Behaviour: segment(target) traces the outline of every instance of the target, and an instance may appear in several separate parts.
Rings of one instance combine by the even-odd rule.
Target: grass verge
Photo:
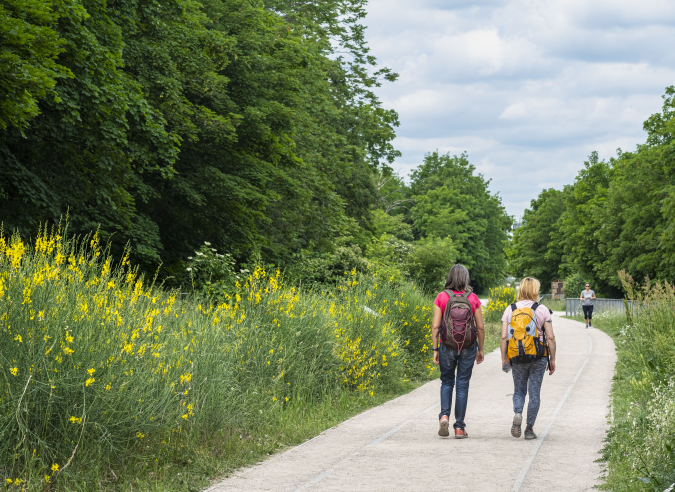
[[[618,356],[612,391],[612,420],[603,451],[603,459],[607,465],[607,474],[600,490],[621,491],[664,491],[675,484],[675,298],[671,285],[648,284],[638,289],[630,277],[623,275],[624,285],[630,297],[638,307],[632,315],[603,313],[593,317],[593,326],[603,330],[614,339]]]
[[[485,321],[485,342],[484,353],[486,354],[494,350],[500,346],[501,338],[501,322],[489,322]]]
[[[549,308],[550,310],[555,311],[565,311],[566,307],[566,301],[564,300],[552,300],[549,298],[542,300],[541,304],[542,304]]]

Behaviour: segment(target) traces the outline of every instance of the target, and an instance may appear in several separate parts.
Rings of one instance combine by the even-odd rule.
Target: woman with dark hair
[[[432,335],[435,364],[440,366],[441,376],[441,411],[439,415],[439,435],[443,437],[449,436],[449,419],[452,402],[453,388],[456,387],[454,435],[456,439],[468,438],[464,421],[468,398],[469,383],[475,361],[479,364],[485,359],[483,353],[485,333],[480,301],[469,285],[469,273],[466,267],[457,263],[451,270],[447,278],[444,291],[439,293],[434,303],[435,307],[432,325]],[[464,330],[459,344],[457,340],[455,327],[448,324],[454,324],[453,319],[445,315],[446,307],[454,312],[462,313],[462,302],[466,307],[465,311],[468,317],[463,326]],[[445,333],[444,340],[440,340],[441,331]],[[448,307],[449,303],[460,308]],[[461,331],[462,323],[458,321]],[[452,330],[453,336],[448,335]]]
[[[583,290],[580,296],[580,300],[582,301],[582,309],[583,309],[586,326],[586,328],[592,327],[592,317],[594,305],[594,301],[596,298],[595,292],[590,289],[590,284],[586,282],[585,286],[585,290]]]

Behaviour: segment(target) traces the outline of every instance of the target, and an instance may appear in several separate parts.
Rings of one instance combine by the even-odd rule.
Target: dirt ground
[[[557,369],[553,376],[546,375],[542,386],[541,407],[535,427],[539,439],[528,441],[511,437],[513,383],[511,375],[500,371],[501,362],[498,352],[488,354],[483,364],[475,366],[471,382],[466,420],[468,439],[441,438],[437,435],[440,381],[433,381],[408,394],[359,415],[294,448],[274,456],[261,464],[240,470],[224,481],[210,488],[209,492],[242,491],[286,491],[307,490],[329,491],[384,490],[465,491],[589,491],[599,483],[603,468],[597,463],[608,423],[609,397],[616,356],[613,342],[605,333],[593,328],[585,329],[584,324],[554,316],[553,324],[558,344]]]

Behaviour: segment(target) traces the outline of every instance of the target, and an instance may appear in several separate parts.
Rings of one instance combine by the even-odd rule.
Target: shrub
[[[97,237],[81,242],[63,240],[61,233],[40,235],[32,248],[15,235],[8,241],[0,235],[0,376],[4,383],[0,399],[0,457],[4,479],[39,489],[64,479],[82,485],[81,477],[93,468],[99,476],[109,476],[130,460],[157,460],[159,466],[189,452],[196,441],[225,428],[238,428],[283,411],[295,401],[318,401],[332,393],[351,392],[368,395],[395,388],[407,377],[408,360],[427,369],[429,349],[424,346],[431,302],[409,287],[400,288],[352,273],[333,292],[285,287],[279,272],[268,272],[259,267],[235,284],[233,295],[181,301],[175,292],[164,292],[137,275],[126,257],[116,265],[100,246]]]
[[[442,239],[436,238],[427,238],[416,243],[413,249],[407,258],[407,263],[405,268],[409,273],[412,279],[428,293],[437,293],[443,289],[448,274],[451,268],[455,264],[458,257],[458,253],[450,237]]]
[[[186,268],[186,279],[192,288],[194,293],[200,293],[208,297],[214,296],[221,297],[227,294],[232,294],[236,288],[236,283],[240,276],[236,273],[234,268],[235,262],[229,254],[219,254],[215,248],[212,248],[210,243],[205,242],[195,254],[193,257],[188,257],[189,262]],[[248,270],[242,271],[242,274],[249,273]]]
[[[489,301],[487,306],[484,310],[484,317],[487,322],[494,323],[500,321],[507,307],[516,301],[517,294],[515,289],[505,286],[501,286],[489,289]]]
[[[574,273],[574,274],[564,279],[565,286],[564,289],[564,294],[566,298],[579,298],[580,294],[585,288],[585,284],[587,279],[579,273]]]

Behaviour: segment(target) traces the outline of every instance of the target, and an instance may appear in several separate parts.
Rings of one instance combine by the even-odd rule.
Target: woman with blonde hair
[[[538,304],[540,285],[538,280],[528,277],[521,281],[518,293],[517,302],[507,307],[502,318],[501,350],[503,371],[507,372],[512,369],[514,385],[513,402],[514,417],[511,430],[512,437],[519,438],[521,434],[522,416],[526,395],[529,393],[525,434],[524,439],[537,439],[533,429],[540,406],[540,391],[547,365],[551,376],[555,371],[556,342],[552,327],[551,313],[547,307]],[[510,340],[520,325],[522,334],[530,333],[528,351],[524,350],[522,341],[516,356],[509,357]],[[515,339],[511,343],[515,345]]]

